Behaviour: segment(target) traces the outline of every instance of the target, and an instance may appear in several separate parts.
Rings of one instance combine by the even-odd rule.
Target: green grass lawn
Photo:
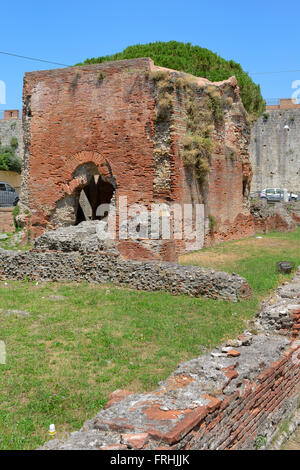
[[[95,415],[105,403],[110,392],[118,388],[124,388],[134,391],[145,391],[155,388],[158,381],[167,377],[180,362],[196,357],[229,337],[234,337],[245,328],[245,322],[254,316],[261,299],[277,286],[280,281],[290,278],[276,273],[275,266],[277,261],[288,259],[300,265],[300,229],[293,233],[264,235],[262,239],[251,238],[246,240],[224,243],[213,249],[207,249],[181,257],[181,262],[196,264],[239,273],[247,278],[253,288],[253,299],[237,303],[192,298],[185,296],[173,296],[167,293],[138,292],[129,289],[83,283],[73,284],[16,282],[0,283],[0,308],[26,310],[31,313],[28,317],[0,314],[0,340],[6,341],[7,363],[0,366],[0,449],[34,449],[48,439],[48,424],[55,423],[58,437],[64,438],[66,433],[80,428],[83,421]],[[51,296],[64,296],[61,301]]]

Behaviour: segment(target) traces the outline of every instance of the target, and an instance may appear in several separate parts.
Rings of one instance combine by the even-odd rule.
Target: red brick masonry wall
[[[182,365],[155,392],[142,395],[133,395],[125,391],[117,391],[112,394],[105,410],[100,412],[95,418],[85,423],[81,432],[73,433],[67,442],[54,441],[45,444],[44,449],[88,448],[88,442],[93,440],[96,449],[176,449],[180,450],[199,449],[255,449],[260,436],[264,437],[266,446],[270,444],[280,424],[296,410],[299,398],[300,368],[300,345],[287,345],[280,355],[278,350],[284,344],[263,335],[253,337],[253,347],[248,346],[248,353],[251,357],[251,364],[257,367],[254,373],[245,368],[249,356],[245,352],[246,346],[236,348],[224,358],[220,357],[218,363],[232,363],[217,370],[214,364],[218,361],[209,357],[199,358]],[[206,379],[208,387],[213,385],[213,380],[209,378],[209,371],[204,365],[205,360],[210,368],[210,373],[215,375],[216,390],[204,391]],[[277,361],[266,363],[268,355],[261,346],[262,341],[266,349],[274,347],[273,356],[277,356]],[[230,360],[230,355],[238,357]],[[207,375],[203,377],[203,369]]]
[[[285,98],[287,99],[280,99],[280,104],[278,105],[270,105],[266,106],[266,110],[283,109],[298,109],[300,108],[300,104],[295,102],[295,100],[290,98]]]
[[[114,175],[118,186],[118,196],[127,196],[129,205],[135,202],[149,203],[152,199],[153,177],[153,143],[145,130],[149,127],[151,133],[154,110],[154,99],[150,90],[150,86],[143,73],[149,66],[149,60],[141,60],[109,64],[105,66],[82,67],[26,74],[24,82],[24,119],[29,127],[26,137],[28,144],[25,154],[25,164],[23,180],[23,202],[27,204],[32,214],[32,225],[38,227],[38,232],[55,225],[50,222],[58,202],[85,183],[73,177],[74,171],[84,163],[94,163],[102,176]],[[99,79],[100,70],[105,74],[104,79]]]
[[[196,101],[203,102],[203,90],[207,88],[209,93],[213,92],[226,103],[222,122],[215,123],[212,136],[216,146],[210,162],[211,169],[207,183],[201,189],[195,178],[188,177],[182,158],[187,119],[183,89],[175,88],[172,93],[172,108],[167,124],[158,125],[156,115],[158,103],[157,86],[151,77],[152,73],[162,69],[154,66],[150,59],[137,59],[95,65],[29,73],[25,74],[23,96],[24,104],[23,113],[25,149],[21,203],[22,209],[28,209],[31,215],[32,233],[38,235],[60,223],[72,224],[72,215],[67,206],[73,195],[87,184],[86,179],[75,173],[86,164],[93,164],[104,178],[114,178],[116,183],[116,200],[123,196],[128,197],[128,204],[139,203],[149,208],[153,202],[204,203],[206,222],[209,216],[216,218],[218,235],[214,239],[235,238],[255,233],[246,203],[251,177],[248,150],[250,130],[246,114],[239,96],[238,84],[234,78],[213,84],[205,79],[192,78]],[[178,252],[184,251],[188,248],[184,241],[168,241],[157,244],[122,241],[119,248],[123,255],[130,258],[174,260]],[[167,149],[166,161],[155,160],[155,152],[163,147]],[[170,70],[174,84],[179,76],[191,81],[191,76]]]
[[[19,110],[5,110],[4,113],[4,119],[7,120],[15,119],[19,119]]]
[[[283,358],[264,369],[262,365],[262,371],[251,380],[242,378],[238,381],[240,390],[236,390],[232,386],[232,393],[221,399],[204,393],[196,399],[204,404],[193,408],[164,410],[164,393],[176,390],[177,395],[196,379],[187,374],[177,374],[167,380],[167,387],[156,392],[160,399],[152,402],[145,397],[145,402],[140,401],[127,409],[128,418],[105,419],[105,412],[94,421],[94,429],[119,430],[123,441],[129,431],[147,432],[148,438],[158,441],[157,448],[168,445],[164,448],[179,449],[228,449],[251,448],[255,447],[255,440],[260,434],[264,435],[268,426],[278,413],[289,410],[290,404],[298,399],[300,377],[299,362],[295,363],[296,353],[300,361],[300,351],[299,344],[297,349],[291,349]],[[234,364],[223,369],[226,377],[221,387],[226,390],[232,380],[237,380],[239,376],[239,366]],[[147,423],[143,426],[135,426],[133,418],[137,411],[146,416]],[[241,364],[245,357],[241,357],[234,362]],[[131,402],[128,397],[127,406]]]

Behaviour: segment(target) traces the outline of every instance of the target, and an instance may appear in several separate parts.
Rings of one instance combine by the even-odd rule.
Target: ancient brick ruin
[[[218,241],[243,237],[261,231],[294,229],[300,216],[283,203],[279,210],[260,203],[248,204],[252,173],[248,150],[250,127],[235,78],[215,83],[183,73],[154,66],[151,59],[146,58],[64,69],[29,73],[25,75],[23,121],[25,145],[20,218],[26,219],[28,231],[37,238],[33,249],[25,253],[0,250],[0,280],[72,281],[109,282],[138,289],[164,291],[236,302],[251,297],[251,288],[244,278],[237,275],[167,262],[175,260],[179,253]],[[284,420],[291,418],[298,405],[299,388],[300,274],[299,270],[291,283],[280,287],[274,296],[263,303],[251,330],[219,346],[207,354],[183,364],[152,393],[134,395],[127,391],[115,391],[106,407],[65,442],[52,441],[44,445],[44,449],[142,449],[171,450],[208,449],[254,449],[262,439],[268,448]],[[155,203],[204,204],[204,220],[201,239],[196,243],[174,237],[153,239],[137,238],[101,242],[96,238],[95,220],[100,219],[96,208],[105,202],[117,209],[121,197],[126,197],[129,205],[142,204],[149,208]],[[117,229],[123,224],[117,218]]]
[[[204,204],[205,218],[202,238],[197,246],[182,240],[118,240],[118,249],[125,258],[175,260],[178,253],[191,249],[200,248],[214,240],[238,238],[255,233],[254,224],[248,208],[248,195],[251,179],[251,170],[248,151],[250,128],[235,78],[216,83],[182,73],[154,66],[152,59],[146,58],[54,70],[26,73],[24,81],[23,104],[23,119],[25,148],[21,204],[24,213],[30,213],[29,221],[34,237],[47,230],[78,223],[87,218],[83,199],[88,198],[91,208],[90,218],[95,219],[96,207],[103,202],[118,205],[119,197],[126,196],[129,204],[140,203],[150,208],[152,203]],[[194,167],[188,159],[195,150],[196,143],[205,156]]]

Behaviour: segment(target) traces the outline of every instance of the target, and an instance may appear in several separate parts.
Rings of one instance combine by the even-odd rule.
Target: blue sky
[[[300,80],[299,35],[299,22],[300,4],[299,0],[284,1],[254,0],[248,2],[232,0],[228,1],[165,0],[145,2],[141,0],[111,1],[44,0],[44,2],[32,0],[15,0],[11,2],[0,2],[1,28],[0,51],[8,52],[50,60],[71,65],[88,57],[95,57],[121,51],[128,45],[158,41],[176,40],[202,46],[212,50],[226,59],[232,59],[240,63],[243,67],[261,87],[264,98],[290,97],[293,91],[291,85],[294,80]],[[4,109],[21,108],[23,74],[28,71],[57,68],[47,64],[0,55],[0,79],[6,83],[6,105],[0,105],[0,111]],[[281,70],[299,70],[299,72],[262,75],[253,72],[269,72]]]

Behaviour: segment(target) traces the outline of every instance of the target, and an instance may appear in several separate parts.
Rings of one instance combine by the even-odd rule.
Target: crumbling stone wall
[[[292,332],[293,336],[296,337],[300,334],[300,269],[293,278],[291,282],[287,282],[278,288],[276,292],[269,297],[262,303],[256,319],[255,326],[261,330],[288,335]]]
[[[274,231],[286,232],[295,230],[299,224],[300,218],[299,207],[298,203],[286,203],[280,202],[273,205],[266,202],[266,200],[252,200],[250,206],[250,210],[255,228],[255,231],[259,233],[268,233]]]
[[[253,170],[253,178],[251,186],[251,191],[260,191],[265,188],[272,187],[285,188],[291,191],[300,191],[300,137],[299,133],[300,125],[300,107],[293,109],[270,109],[256,121],[251,133],[250,152],[250,157]]]
[[[300,310],[300,270],[291,282],[280,287],[276,292],[276,302],[270,298],[264,303],[253,325],[258,331],[246,331],[236,339],[228,341],[208,354],[179,365],[178,369],[163,382],[159,384],[159,388],[153,392],[141,394],[132,394],[128,391],[118,390],[112,393],[106,407],[93,418],[85,422],[81,430],[74,432],[65,442],[56,440],[47,442],[42,449],[90,449],[111,450],[144,449],[167,450],[228,450],[269,448],[281,425],[297,410],[299,402],[300,368],[299,314]]]
[[[154,66],[150,59],[136,59],[95,65],[29,73],[25,74],[23,95],[24,105],[23,114],[25,151],[21,203],[22,211],[29,210],[33,234],[37,235],[50,228],[73,223],[80,190],[87,186],[90,176],[77,174],[84,165],[93,164],[102,178],[110,183],[114,182],[116,205],[120,196],[126,196],[129,204],[140,203],[149,208],[154,202],[201,203],[205,205],[205,225],[198,245],[179,240],[136,241],[120,240],[118,250],[127,258],[175,260],[178,253],[190,249],[200,248],[212,236],[210,221],[215,220],[214,239],[235,238],[254,233],[248,208],[248,195],[251,177],[248,149],[250,130],[246,114],[240,99],[237,83],[234,78],[217,83]],[[208,165],[209,170],[200,181],[195,169],[187,165],[184,158],[187,136],[192,133],[213,143],[200,165]],[[206,129],[198,127],[201,121],[206,122]],[[195,127],[195,114],[201,117]]]

